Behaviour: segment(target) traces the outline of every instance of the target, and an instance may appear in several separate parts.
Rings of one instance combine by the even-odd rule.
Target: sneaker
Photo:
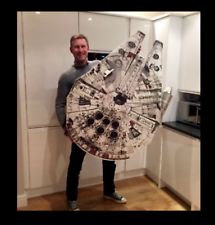
[[[112,192],[114,193],[108,195],[104,195],[104,198],[107,199],[115,201],[117,203],[126,203],[127,202],[126,198],[120,195],[116,192]]]
[[[69,211],[80,211],[80,210],[77,205],[77,201],[68,201]]]

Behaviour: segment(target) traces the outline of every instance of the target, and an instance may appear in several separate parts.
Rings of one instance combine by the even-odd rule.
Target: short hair
[[[88,40],[86,36],[82,34],[76,34],[78,35],[73,35],[70,40],[70,47],[72,47],[72,44],[74,40],[79,39],[85,39],[87,43],[88,48],[89,48],[89,44]]]

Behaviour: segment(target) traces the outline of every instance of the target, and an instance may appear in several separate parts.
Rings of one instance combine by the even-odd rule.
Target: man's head
[[[79,35],[73,35],[70,40],[70,50],[73,55],[75,59],[75,64],[78,65],[83,65],[87,63],[88,52],[89,50],[89,45],[87,37],[81,34],[77,34]]]

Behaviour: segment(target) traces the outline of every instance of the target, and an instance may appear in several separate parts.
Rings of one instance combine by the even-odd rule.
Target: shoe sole
[[[80,209],[78,208],[74,208],[76,209],[68,209],[68,211],[80,211]]]
[[[125,200],[123,201],[114,199],[108,196],[103,196],[105,200],[106,199],[111,200],[115,202],[120,204],[124,204],[127,203],[127,200]]]

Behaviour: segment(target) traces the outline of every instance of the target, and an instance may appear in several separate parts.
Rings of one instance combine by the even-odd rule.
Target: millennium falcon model
[[[161,121],[163,113],[167,106],[171,97],[171,88],[162,89],[162,85],[159,79],[162,71],[162,65],[161,56],[163,45],[161,42],[156,40],[146,60],[140,54],[140,46],[146,34],[138,31],[124,43],[114,50],[89,71],[78,79],[67,96],[66,117],[66,124],[69,136],[81,149],[93,155],[106,160],[117,160],[128,159],[130,154],[149,143]]]

